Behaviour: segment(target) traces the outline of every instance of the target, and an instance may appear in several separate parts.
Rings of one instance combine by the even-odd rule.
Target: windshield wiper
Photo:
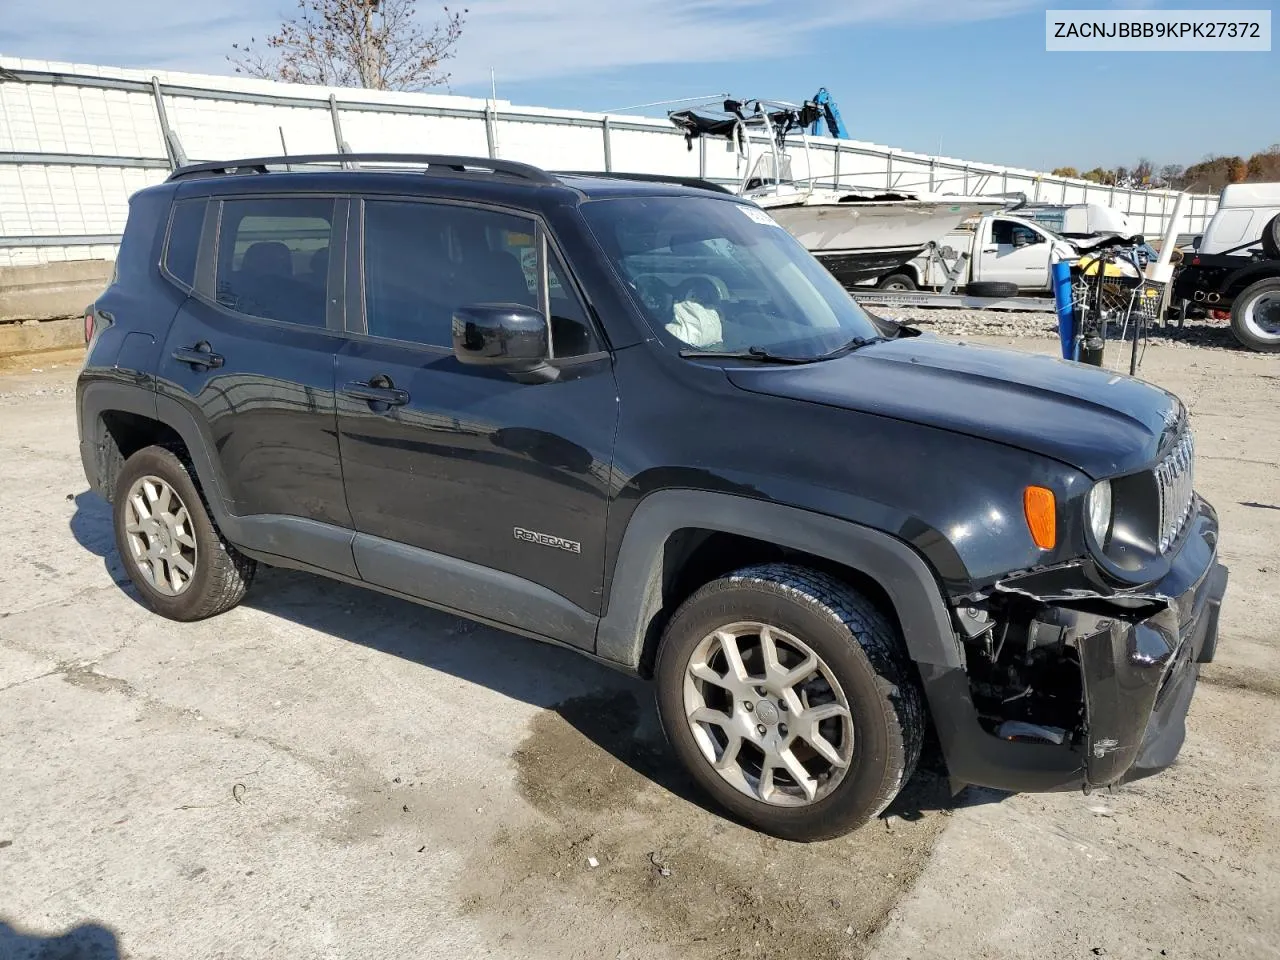
[[[823,358],[819,357],[799,357],[774,354],[760,346],[750,346],[744,351],[722,351],[685,349],[679,352],[679,357],[692,359],[705,358],[717,358],[745,360],[786,364],[807,364]]]
[[[886,342],[889,338],[883,336],[867,337],[858,336],[833,349],[814,358],[816,360],[826,360],[839,357],[875,343]]]

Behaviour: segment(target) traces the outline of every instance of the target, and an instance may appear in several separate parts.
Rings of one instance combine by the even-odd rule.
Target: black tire
[[[1243,346],[1254,351],[1271,353],[1280,352],[1280,333],[1269,336],[1262,330],[1254,313],[1258,306],[1258,301],[1263,297],[1280,299],[1280,276],[1259,281],[1246,288],[1235,296],[1231,310],[1231,332]],[[1280,309],[1272,305],[1270,312],[1274,313]]]
[[[1019,288],[1016,284],[1009,282],[980,281],[968,283],[965,288],[965,295],[974,297],[993,298],[1004,298],[1018,296]]]
[[[664,631],[655,670],[656,694],[663,729],[675,752],[697,783],[734,816],[762,831],[787,840],[814,841],[835,837],[857,828],[882,812],[910,779],[919,757],[926,721],[917,673],[892,622],[862,595],[832,576],[791,564],[771,564],[745,568],[701,587],[682,604]],[[777,806],[740,792],[717,773],[698,747],[684,712],[684,684],[688,662],[702,640],[720,627],[743,620],[757,620],[798,636],[826,663],[845,693],[852,717],[854,736],[851,763],[843,779],[830,792],[805,806]]]
[[[256,571],[256,563],[226,542],[209,515],[203,496],[193,480],[191,470],[175,452],[160,446],[149,446],[135,453],[125,462],[118,477],[113,503],[116,546],[126,570],[145,604],[156,613],[179,622],[201,620],[231,609],[243,599]],[[130,548],[126,526],[128,494],[137,480],[152,475],[168,484],[186,507],[196,547],[194,570],[186,587],[176,595],[165,595],[151,585]]]
[[[913,277],[905,273],[896,273],[885,277],[880,280],[877,285],[880,289],[892,291],[916,291],[918,287]]]
[[[1267,259],[1280,260],[1280,214],[1276,214],[1263,228],[1261,239],[1262,248]]]

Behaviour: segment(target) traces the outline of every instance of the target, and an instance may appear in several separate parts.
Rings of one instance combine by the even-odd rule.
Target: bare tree
[[[1160,177],[1166,186],[1177,189],[1182,185],[1185,174],[1185,169],[1182,164],[1173,163],[1163,165],[1160,171]]]
[[[454,55],[454,47],[461,36],[466,9],[459,12],[443,7],[443,18],[435,23],[427,34],[416,21],[416,0],[298,0],[299,16],[284,22],[279,31],[266,39],[265,46],[252,37],[247,45],[233,44],[233,53],[227,58],[239,72],[255,77],[330,86],[357,86],[375,89],[414,90],[448,84],[451,75],[442,68]]]

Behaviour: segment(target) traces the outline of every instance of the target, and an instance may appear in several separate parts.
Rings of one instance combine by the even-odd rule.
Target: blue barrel
[[[1066,261],[1055,261],[1050,266],[1052,286],[1054,295],[1062,355],[1064,359],[1075,359],[1076,318],[1072,300],[1071,265]]]

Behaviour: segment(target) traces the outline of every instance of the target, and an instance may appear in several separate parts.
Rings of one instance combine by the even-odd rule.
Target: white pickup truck
[[[937,241],[935,248],[879,280],[876,286],[888,291],[942,288],[948,283],[949,273],[955,273],[955,287],[969,295],[997,297],[1050,292],[1050,264],[1055,257],[1073,259],[1078,255],[1070,244],[1046,227],[1029,219],[1009,214],[989,214],[965,222],[954,232]]]

